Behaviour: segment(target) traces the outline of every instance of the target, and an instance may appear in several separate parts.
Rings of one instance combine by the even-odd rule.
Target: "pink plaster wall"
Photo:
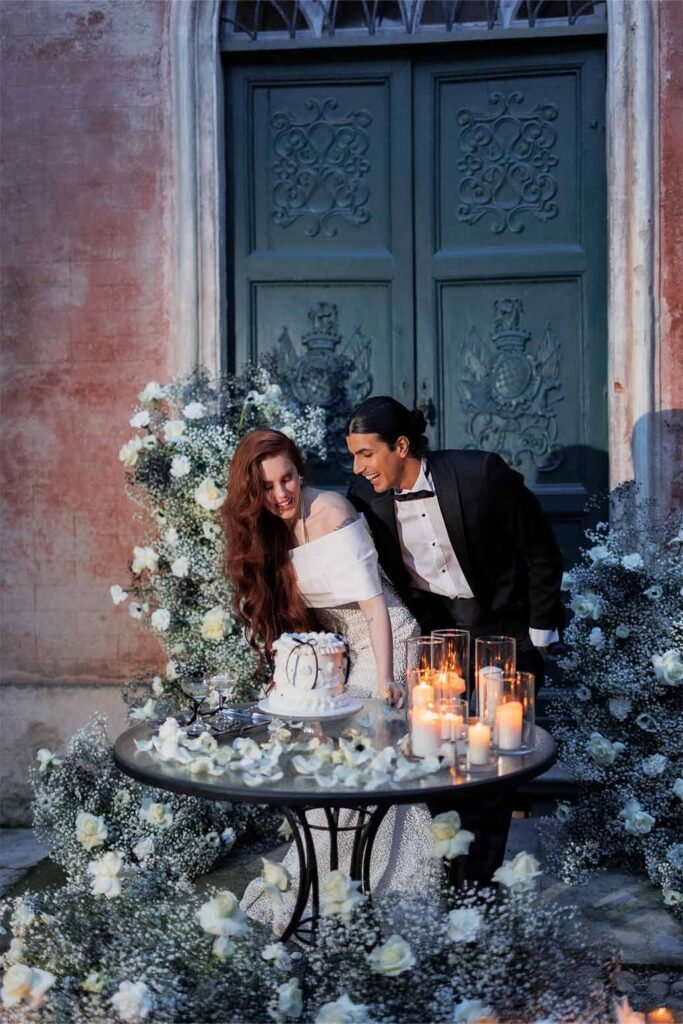
[[[663,471],[667,478],[662,482],[675,508],[683,508],[683,171],[683,18],[680,3],[663,3],[659,5],[660,65],[660,171],[661,179],[660,202],[660,307],[661,359],[660,375],[663,416]]]
[[[121,679],[159,660],[159,648],[122,609],[114,609],[107,591],[111,582],[126,583],[126,564],[137,535],[133,505],[125,497],[118,448],[132,434],[127,422],[137,393],[147,380],[171,377],[168,199],[172,185],[169,133],[168,6],[165,0],[85,2],[78,0],[1,2],[2,137],[0,256],[2,268],[2,496],[4,508],[1,560],[3,678],[7,680]]]

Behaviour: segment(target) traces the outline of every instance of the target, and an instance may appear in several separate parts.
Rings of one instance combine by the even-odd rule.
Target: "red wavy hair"
[[[288,456],[301,476],[304,470],[303,458],[295,444],[284,434],[275,430],[253,430],[244,436],[237,447],[230,466],[226,501],[223,506],[222,518],[225,535],[225,570],[234,587],[233,606],[236,616],[246,626],[250,645],[259,654],[261,666],[270,665],[272,644],[282,632],[305,631],[316,628],[314,614],[305,604],[296,583],[296,576],[290,558],[291,535],[287,524],[266,509],[264,502],[264,489],[260,468],[264,459],[280,455]]]

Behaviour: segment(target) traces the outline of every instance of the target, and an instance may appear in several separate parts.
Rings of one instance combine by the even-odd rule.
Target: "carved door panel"
[[[415,136],[417,369],[418,399],[434,403],[433,443],[440,447],[472,447],[497,451],[524,474],[550,514],[567,560],[572,561],[580,541],[581,515],[588,495],[607,487],[605,197],[604,164],[604,63],[599,49],[588,49],[423,63],[415,70]]]
[[[372,391],[396,394],[410,405],[413,400],[413,221],[412,217],[410,64],[406,61],[332,62],[285,62],[233,67],[230,76],[231,153],[234,217],[234,293],[232,306],[236,364],[275,352],[284,378],[299,399],[332,407],[332,428],[337,427],[339,455],[328,468],[317,467],[318,481],[343,485],[343,421],[345,411]],[[346,371],[341,383],[338,370]]]

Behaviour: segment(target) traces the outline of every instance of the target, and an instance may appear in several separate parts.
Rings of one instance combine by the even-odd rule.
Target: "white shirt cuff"
[[[559,635],[557,629],[549,630],[545,630],[530,628],[529,635],[534,647],[546,647],[559,641]]]

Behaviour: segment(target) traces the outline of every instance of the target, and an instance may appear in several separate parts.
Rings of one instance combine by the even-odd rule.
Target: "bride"
[[[270,651],[279,634],[320,629],[343,634],[348,642],[351,666],[348,681],[349,694],[361,698],[380,698],[398,708],[404,702],[405,640],[420,633],[419,626],[387,579],[380,575],[376,550],[365,520],[343,496],[304,485],[304,461],[297,447],[286,435],[274,430],[253,430],[242,439],[232,459],[224,515],[227,572],[234,587],[234,608],[263,666],[272,667]],[[372,891],[416,890],[416,862],[428,859],[431,845],[427,830],[431,818],[423,805],[393,808],[384,820],[374,844],[371,874]],[[257,880],[249,886],[241,903],[251,916],[270,923],[274,913]],[[352,844],[352,832],[339,832],[340,868],[347,868]],[[281,932],[294,905],[294,895],[288,892],[273,927]],[[318,832],[316,840],[319,868],[328,862],[326,834]],[[296,882],[298,864],[295,848],[290,849],[283,863]],[[426,867],[422,877],[426,886],[430,874]]]

